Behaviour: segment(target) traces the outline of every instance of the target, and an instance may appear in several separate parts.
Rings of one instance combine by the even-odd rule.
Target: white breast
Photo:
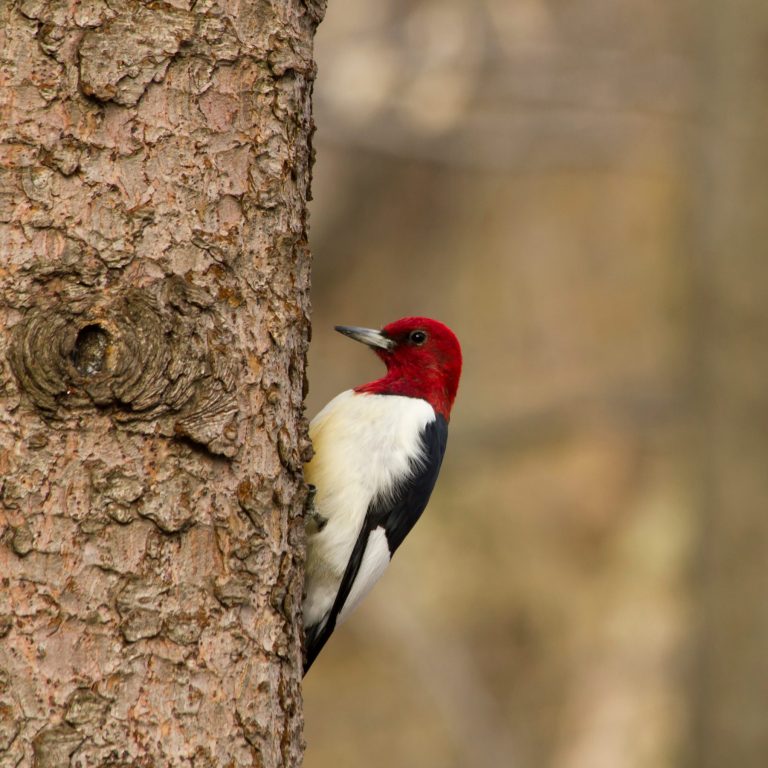
[[[434,409],[424,400],[399,396],[359,393],[349,390],[338,395],[311,421],[310,432],[316,454],[305,470],[306,481],[316,486],[315,507],[318,514],[327,520],[325,527],[308,540],[307,573],[307,594],[304,607],[304,624],[310,626],[320,621],[330,609],[371,500],[389,492],[400,478],[411,470],[412,461],[422,458],[421,435],[426,425],[435,419]],[[363,596],[383,572],[389,560],[384,531],[380,529],[371,535],[369,547],[343,616],[349,614],[349,608]]]

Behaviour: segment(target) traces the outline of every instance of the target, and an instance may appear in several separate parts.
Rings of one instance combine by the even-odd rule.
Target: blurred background
[[[332,331],[334,323],[379,326],[406,314],[432,315],[450,325],[462,341],[466,360],[444,468],[430,507],[373,593],[333,638],[305,681],[307,768],[749,768],[768,765],[768,330],[768,4],[763,0],[331,0],[317,38],[316,163],[312,212],[314,335],[310,358],[309,416],[341,390],[381,374],[375,357]]]

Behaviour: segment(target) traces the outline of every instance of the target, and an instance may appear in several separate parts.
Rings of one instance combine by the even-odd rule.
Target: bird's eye
[[[423,331],[417,330],[413,331],[409,334],[409,341],[415,345],[420,345],[424,344],[427,338],[427,334]]]

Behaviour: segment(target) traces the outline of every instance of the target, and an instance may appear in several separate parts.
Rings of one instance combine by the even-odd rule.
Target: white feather
[[[357,393],[349,389],[331,400],[310,424],[310,434],[315,450],[315,456],[305,469],[306,480],[316,486],[315,508],[318,515],[328,521],[323,529],[308,539],[306,594],[304,606],[304,625],[311,626],[322,620],[332,606],[348,561],[372,499],[390,493],[398,480],[412,471],[413,463],[423,459],[422,431],[436,417],[433,408],[425,400],[400,396]],[[389,561],[389,553],[383,528],[371,533],[361,568],[340,618],[344,618],[381,575]]]
[[[379,527],[370,533],[363,558],[356,578],[337,620],[337,624],[343,621],[366,595],[383,574],[389,564],[391,557],[384,527]]]

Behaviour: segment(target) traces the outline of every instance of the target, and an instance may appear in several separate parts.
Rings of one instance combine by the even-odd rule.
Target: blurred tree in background
[[[463,0],[334,0],[318,36],[317,150],[312,223],[315,333],[310,359],[310,416],[336,392],[379,373],[378,361],[331,333],[333,323],[380,325],[405,314],[430,314],[452,325],[464,344],[466,363],[446,463],[430,508],[367,603],[337,635],[306,681],[307,767],[606,768],[764,766],[768,755],[766,570],[768,475],[768,363],[765,356],[768,272],[762,251],[767,227],[768,6],[758,0],[633,0]]]

